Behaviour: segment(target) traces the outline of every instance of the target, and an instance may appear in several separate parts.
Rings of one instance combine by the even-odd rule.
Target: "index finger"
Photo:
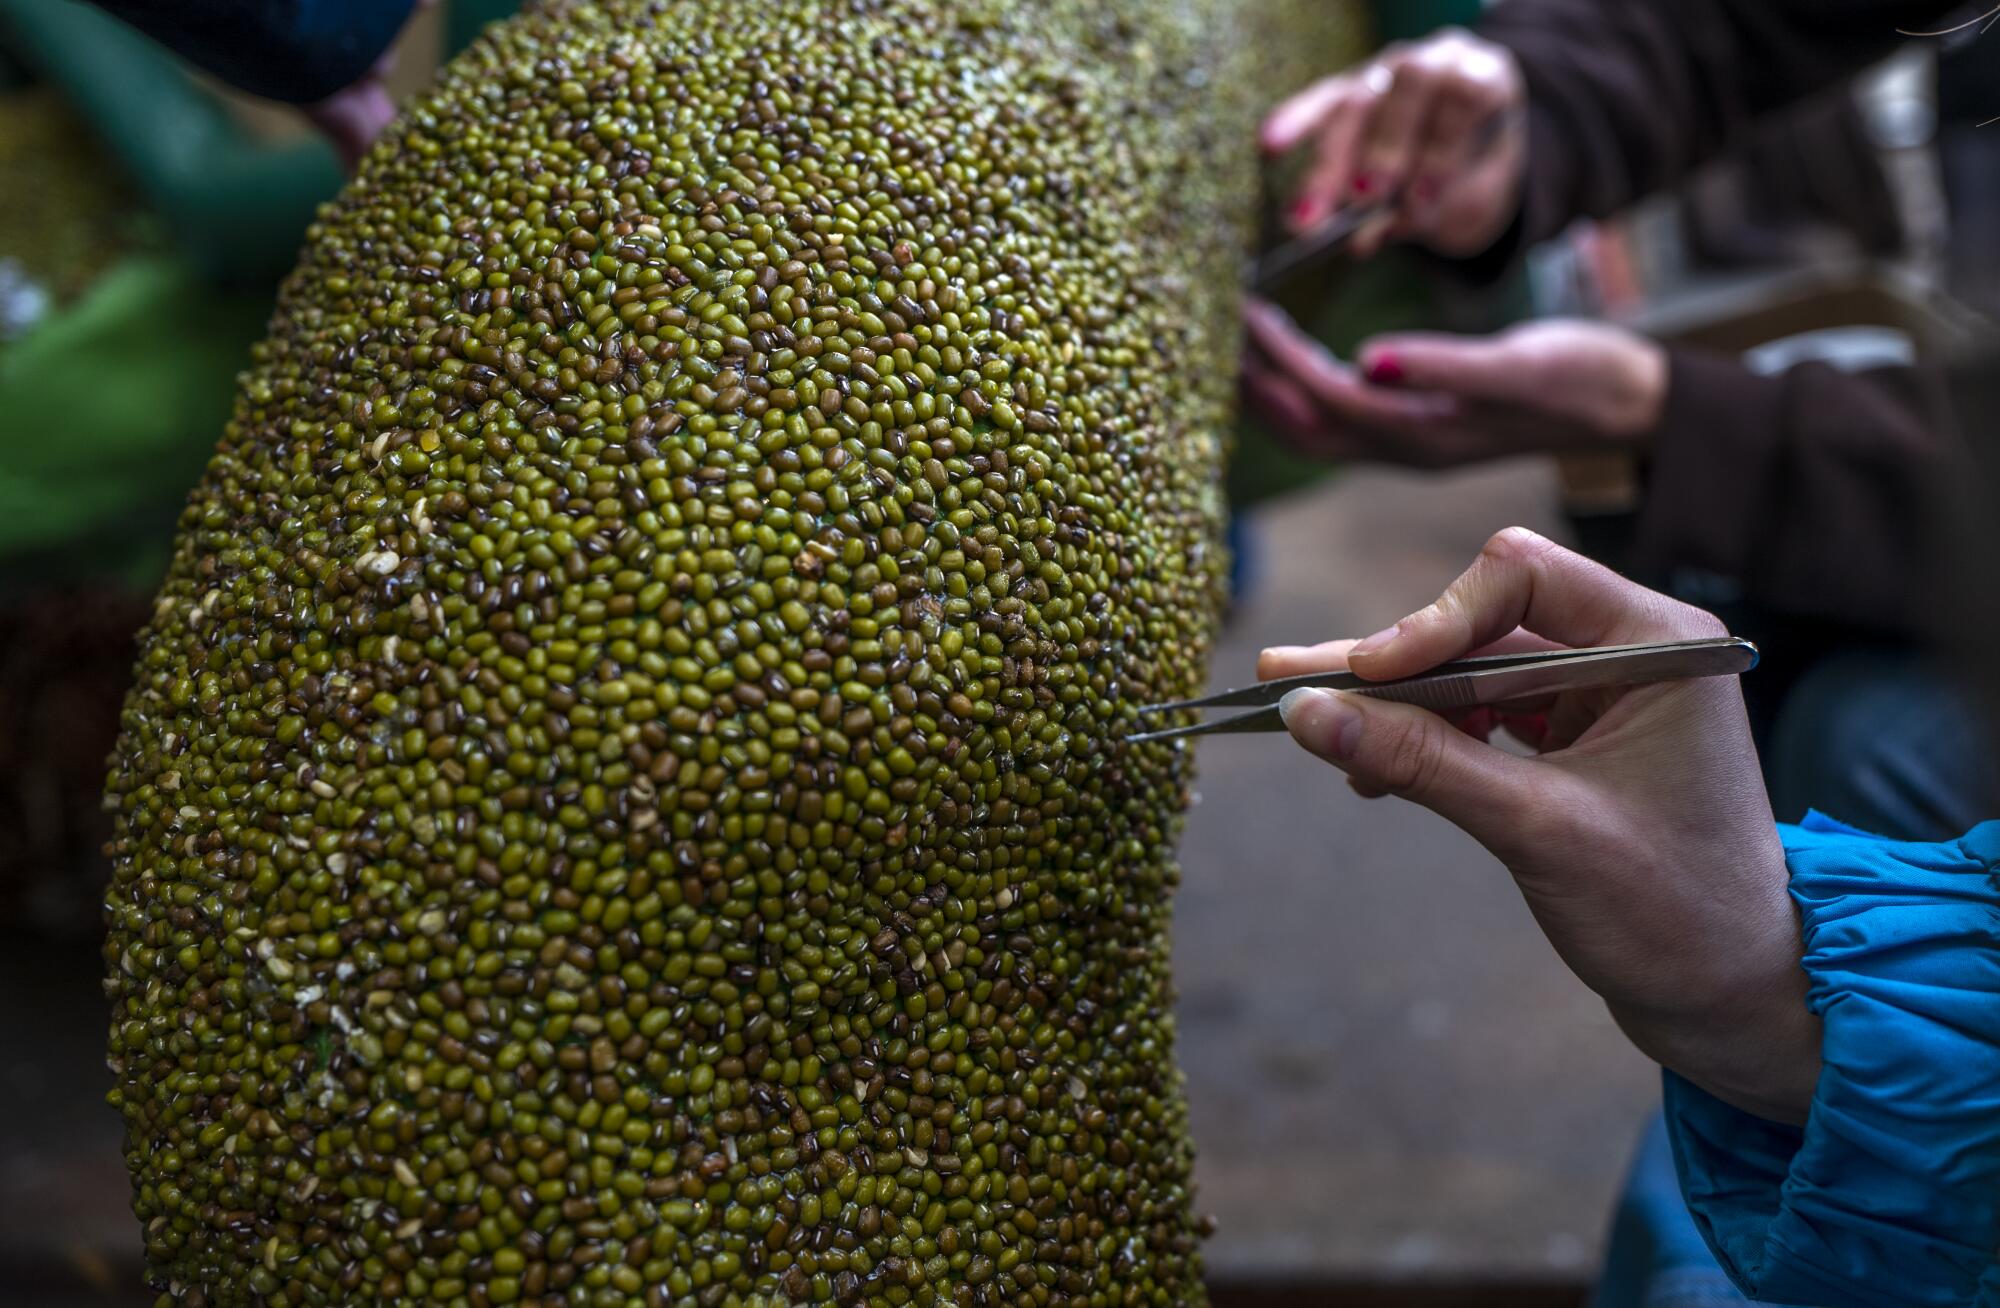
[[[1367,384],[1353,367],[1337,359],[1321,343],[1297,327],[1280,307],[1254,298],[1245,303],[1244,314],[1250,349],[1263,357],[1257,366],[1286,377],[1317,405],[1348,421],[1368,423],[1391,429],[1415,429],[1456,416],[1459,407],[1452,397],[1418,389],[1393,389]]]
[[[1716,636],[1727,633],[1714,616],[1648,589],[1518,526],[1494,535],[1474,563],[1433,603],[1403,619],[1396,627],[1349,652],[1349,662],[1360,676],[1383,680],[1415,674],[1468,653],[1519,627],[1561,645],[1575,648]]]
[[[1355,73],[1343,73],[1324,78],[1278,104],[1264,119],[1259,132],[1259,142],[1264,152],[1274,155],[1288,153],[1308,139],[1317,127],[1361,82]]]
[[[1308,646],[1273,646],[1260,651],[1255,674],[1260,682],[1307,673],[1345,670],[1348,665],[1348,653],[1357,642],[1353,639],[1339,639]]]
[[[1341,671],[1348,669],[1351,651],[1360,642],[1355,639],[1339,639],[1306,646],[1274,646],[1261,650],[1257,665],[1257,680],[1264,681],[1317,672]],[[1467,657],[1490,655],[1537,652],[1560,648],[1558,644],[1528,631],[1517,629],[1486,645],[1468,652]]]

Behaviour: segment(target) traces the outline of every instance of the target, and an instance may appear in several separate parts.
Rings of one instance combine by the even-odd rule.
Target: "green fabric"
[[[247,363],[249,347],[263,334],[270,307],[268,295],[217,293],[186,260],[146,255],[129,259],[110,270],[75,304],[0,351],[0,409],[8,436],[0,442],[0,559],[29,557],[69,576],[116,574],[150,582],[163,566],[175,519],[190,487],[197,481],[230,413],[234,374]]]
[[[69,97],[166,221],[182,249],[211,278],[247,284],[277,278],[295,262],[303,234],[318,205],[336,193],[343,177],[330,145],[315,136],[279,146],[258,141],[168,52],[125,24],[77,0],[0,0],[0,39]]]
[[[520,8],[520,0],[449,0],[446,12],[445,57],[449,58],[463,50],[490,23],[513,15]]]
[[[1469,25],[1476,21],[1483,7],[1481,0],[1375,0],[1374,7],[1378,34],[1383,41],[1415,39],[1447,25]]]

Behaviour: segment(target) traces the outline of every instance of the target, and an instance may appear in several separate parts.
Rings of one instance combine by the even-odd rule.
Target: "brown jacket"
[[[1676,349],[1667,410],[1652,454],[1631,562],[1654,577],[1686,564],[1733,577],[1755,602],[1782,612],[1891,629],[1916,626],[1934,494],[1954,444],[1947,416],[1928,378],[1905,368],[1846,374],[1816,364],[1761,378],[1724,355]],[[1525,73],[1531,104],[1528,176],[1514,246],[1552,237],[1577,216],[1602,217],[1675,182],[1734,142],[1759,118],[1853,74],[1919,32],[1945,26],[1964,0],[1503,0],[1481,23],[1482,34],[1513,49]]]

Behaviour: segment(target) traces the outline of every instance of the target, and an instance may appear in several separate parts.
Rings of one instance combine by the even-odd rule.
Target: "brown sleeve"
[[[1736,139],[1756,118],[1843,79],[1911,38],[1901,33],[1943,27],[1963,0],[1503,0],[1478,24],[1483,35],[1513,50],[1522,67],[1530,98],[1530,142],[1523,219],[1512,241],[1529,245],[1554,236],[1577,216],[1603,217],[1677,181]]]
[[[1753,374],[1728,355],[1676,346],[1670,350],[1669,392],[1650,463],[1645,501],[1636,526],[1634,567],[1655,576],[1689,564],[1736,579],[1750,597],[1779,612],[1904,631],[1919,626],[1923,575],[1931,556],[1930,520],[1943,501],[1944,477],[1955,447],[1938,379],[1922,369],[1892,368],[1850,373],[1809,362],[1772,377]]]

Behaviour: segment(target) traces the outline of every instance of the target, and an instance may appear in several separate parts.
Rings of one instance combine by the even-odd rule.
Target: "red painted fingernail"
[[[1498,715],[1489,707],[1481,707],[1466,714],[1457,720],[1457,726],[1465,734],[1481,741],[1485,741],[1498,723]]]
[[[1384,386],[1395,385],[1403,381],[1406,375],[1403,365],[1394,355],[1386,353],[1378,356],[1367,365],[1366,378],[1371,383]]]
[[[1310,218],[1314,210],[1314,204],[1310,197],[1302,195],[1294,199],[1289,207],[1289,215],[1293,222],[1302,224]]]
[[[1368,195],[1374,190],[1378,180],[1373,172],[1365,171],[1356,174],[1352,180],[1351,189],[1355,194],[1364,196]]]

